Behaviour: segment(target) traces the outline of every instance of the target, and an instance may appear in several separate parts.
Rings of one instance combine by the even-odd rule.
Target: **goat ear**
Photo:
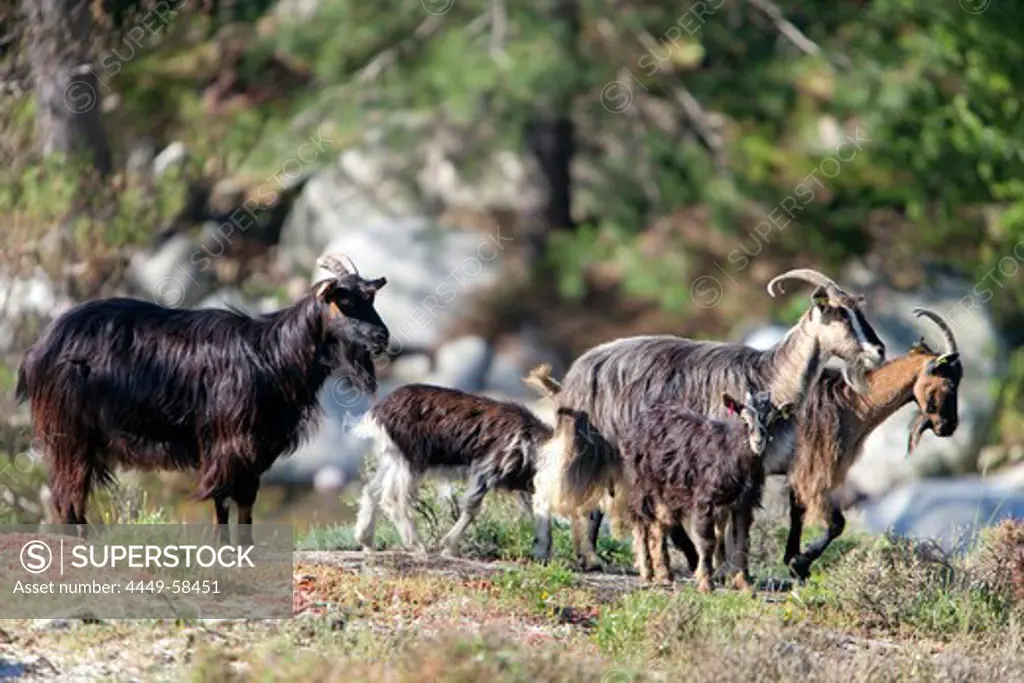
[[[722,398],[724,406],[728,409],[730,415],[739,413],[741,410],[739,403],[727,393],[723,393]]]
[[[827,289],[824,287],[819,286],[812,292],[811,297],[813,304],[821,308],[824,308],[828,306],[830,299]]]
[[[315,296],[319,300],[324,302],[337,286],[337,281],[333,279],[328,279],[323,281],[317,286]]]
[[[386,277],[381,277],[376,279],[365,281],[362,285],[363,290],[369,293],[375,293],[385,286],[387,283]]]

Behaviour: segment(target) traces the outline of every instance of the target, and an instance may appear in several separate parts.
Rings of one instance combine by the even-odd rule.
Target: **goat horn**
[[[841,290],[834,281],[816,270],[810,269],[793,269],[775,277],[767,284],[767,291],[772,297],[776,296],[775,287],[780,281],[788,279],[797,279],[826,288],[829,292],[831,296]],[[780,286],[779,292],[783,291]]]
[[[946,354],[959,353],[958,345],[951,329],[947,322],[938,314],[925,308],[918,307],[913,309],[914,314],[918,317],[925,317],[933,321],[940,329],[944,337],[946,348]]]
[[[339,255],[326,254],[317,259],[317,266],[329,271],[337,277],[343,276],[353,271],[346,266],[339,257]]]

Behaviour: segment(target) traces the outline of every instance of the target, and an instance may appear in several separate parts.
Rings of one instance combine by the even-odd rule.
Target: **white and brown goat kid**
[[[422,552],[426,550],[416,531],[412,511],[419,485],[425,476],[469,480],[458,521],[440,542],[444,554],[457,555],[459,540],[475,517],[486,494],[495,489],[518,492],[524,506],[529,510],[538,448],[552,436],[552,428],[525,407],[515,402],[497,400],[450,388],[421,384],[410,384],[397,389],[368,411],[356,429],[357,435],[375,439],[377,473],[363,488],[355,531],[357,540],[365,550],[372,550],[375,518],[379,506],[395,524],[405,546]]]
[[[690,411],[678,404],[662,404],[641,415],[621,441],[624,467],[633,484],[628,493],[628,516],[633,527],[634,551],[638,570],[643,580],[672,581],[666,539],[667,531],[690,517],[696,542],[698,591],[711,591],[712,561],[716,545],[716,512],[730,515],[730,569],[734,571],[734,587],[751,590],[748,563],[749,532],[755,508],[760,506],[766,463],[776,452],[791,449],[796,425],[791,418],[793,403],[775,406],[768,391],[748,392],[742,404],[727,394],[722,395],[722,404],[730,414],[738,413],[740,419],[713,419]]]

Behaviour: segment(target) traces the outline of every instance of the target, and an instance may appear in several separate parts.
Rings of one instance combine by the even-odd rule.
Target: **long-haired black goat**
[[[634,553],[642,580],[654,579],[669,583],[672,577],[665,540],[665,530],[681,523],[683,514],[692,515],[693,532],[697,540],[698,565],[696,574],[700,592],[711,591],[712,556],[716,548],[715,511],[731,516],[733,581],[736,588],[749,590],[748,544],[754,509],[760,506],[765,472],[764,461],[792,447],[795,433],[791,402],[776,407],[767,391],[748,392],[742,405],[726,393],[722,397],[722,406],[743,420],[717,420],[704,417],[669,401],[641,414],[625,431],[621,443],[623,463],[634,483],[626,496],[634,534]]]
[[[583,513],[596,510],[612,490],[611,504],[623,505],[631,483],[624,477],[619,448],[622,432],[654,405],[671,402],[708,417],[726,417],[718,399],[724,392],[739,396],[756,387],[765,387],[777,402],[791,402],[799,408],[825,363],[834,356],[846,362],[844,380],[859,393],[868,391],[863,376],[884,360],[884,346],[860,310],[861,297],[845,292],[833,280],[812,269],[796,269],[776,276],[767,285],[772,297],[780,280],[798,279],[815,286],[810,307],[777,345],[763,351],[739,344],[695,340],[663,335],[617,339],[590,349],[572,363],[558,392],[549,391],[558,408],[555,436],[541,454],[534,504],[536,517],[549,519],[553,513],[571,516],[574,541],[582,560],[589,569],[601,566],[593,545],[596,528],[585,534]],[[785,474],[794,454],[792,450],[765,464],[770,474]],[[543,533],[533,555],[542,562],[551,556],[550,533]],[[671,531],[674,540],[686,534],[679,525]]]
[[[518,492],[529,509],[538,450],[552,435],[552,428],[525,407],[512,401],[501,401],[449,388],[420,384],[410,384],[397,389],[368,411],[355,430],[356,435],[375,440],[377,469],[373,478],[364,485],[355,531],[357,539],[364,549],[372,550],[376,511],[380,506],[396,525],[405,546],[423,552],[425,548],[418,536],[411,515],[411,507],[422,477],[431,475],[452,478],[469,478],[469,488],[462,502],[459,519],[441,542],[443,554],[457,555],[459,540],[475,516],[486,494],[495,489]]]
[[[323,256],[317,263],[335,276],[319,282],[290,307],[256,318],[234,310],[171,310],[150,302],[125,298],[95,300],[78,305],[57,318],[26,353],[19,368],[16,393],[20,403],[30,399],[35,438],[44,445],[54,503],[58,516],[67,524],[86,524],[86,504],[91,488],[112,482],[115,467],[169,470],[199,470],[195,498],[214,501],[215,519],[226,541],[228,518],[227,499],[235,502],[240,532],[251,540],[252,509],[262,475],[280,455],[292,453],[314,429],[319,412],[318,391],[333,373],[372,394],[376,387],[373,356],[386,350],[390,333],[373,306],[376,293],[387,283],[385,278],[366,280],[333,256]]]

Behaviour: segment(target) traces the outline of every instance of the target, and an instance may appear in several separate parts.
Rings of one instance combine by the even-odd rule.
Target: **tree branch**
[[[779,32],[800,50],[809,55],[816,56],[843,68],[848,68],[852,65],[849,58],[841,54],[836,54],[831,58],[823,51],[821,47],[810,39],[791,22],[785,18],[780,8],[770,0],[749,0],[750,4],[760,11],[771,20]]]

